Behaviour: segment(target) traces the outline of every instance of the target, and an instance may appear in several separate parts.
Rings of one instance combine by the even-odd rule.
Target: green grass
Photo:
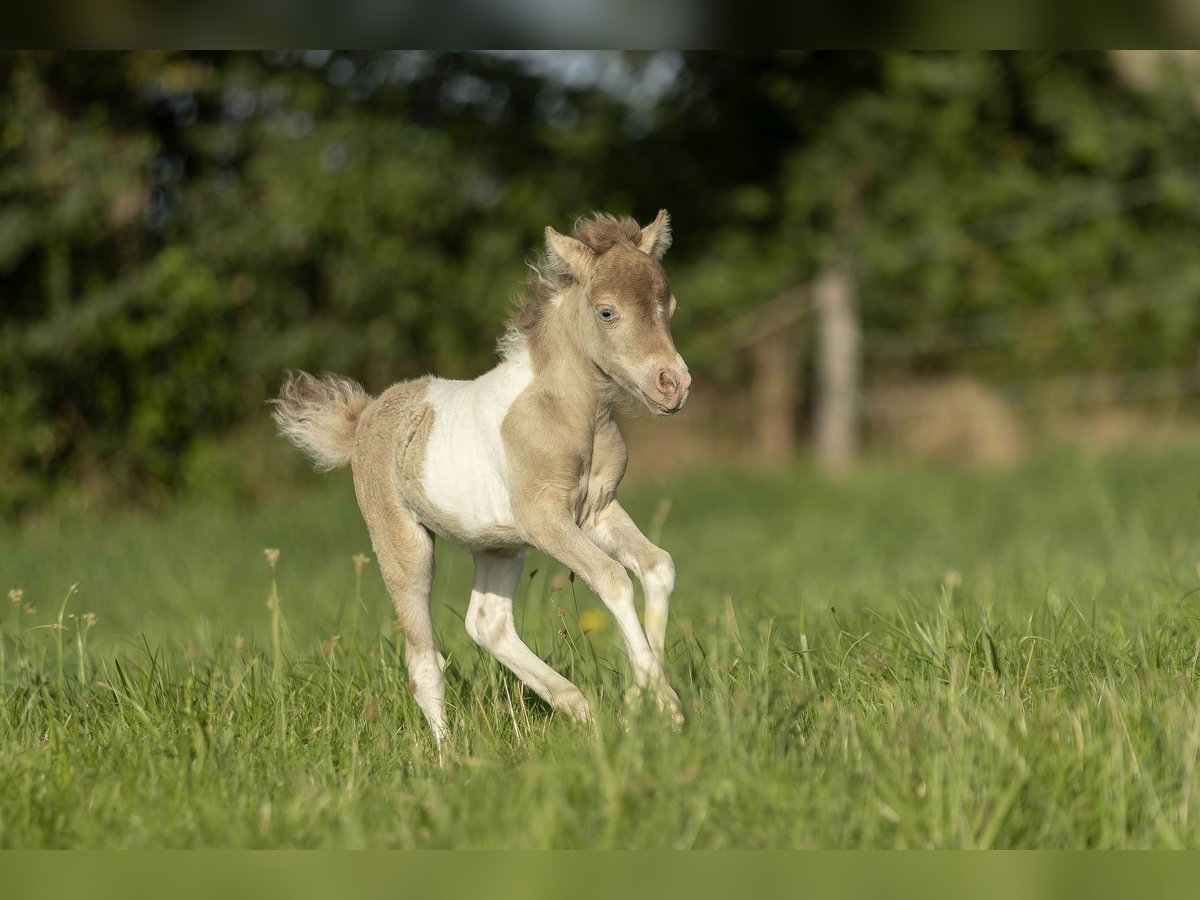
[[[718,472],[629,489],[626,505],[647,528],[664,497],[672,503],[660,537],[680,572],[669,638],[669,670],[690,718],[678,734],[651,711],[618,716],[627,672],[612,622],[581,585],[564,584],[562,567],[532,553],[517,605],[518,626],[532,647],[591,695],[599,725],[590,733],[554,717],[466,637],[461,622],[469,593],[470,559],[456,548],[440,546],[434,617],[445,654],[454,735],[441,766],[406,686],[386,593],[372,563],[357,586],[352,555],[371,550],[344,473],[285,503],[248,511],[190,500],[164,515],[0,529],[0,589],[23,588],[21,606],[0,599],[0,847],[364,846],[394,847],[1200,847],[1200,591],[1200,454],[1166,451],[1091,460],[1067,453],[1043,455],[1011,471],[984,474],[878,464],[844,485],[825,482],[802,468],[784,475]],[[267,603],[275,574],[279,642]],[[282,551],[274,574],[263,557],[267,546]]]

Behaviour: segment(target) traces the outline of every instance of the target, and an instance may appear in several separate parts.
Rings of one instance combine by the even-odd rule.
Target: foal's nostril
[[[671,396],[678,392],[679,386],[674,374],[668,369],[663,369],[659,371],[658,382],[659,388],[664,395]]]

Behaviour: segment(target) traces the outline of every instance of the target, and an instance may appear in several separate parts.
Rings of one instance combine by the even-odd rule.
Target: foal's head
[[[642,228],[631,218],[616,218],[601,214],[579,221],[570,237],[546,227],[548,260],[579,290],[563,292],[560,303],[574,303],[584,354],[610,379],[656,414],[670,415],[682,408],[688,397],[691,381],[687,366],[674,347],[669,325],[677,303],[660,262],[671,242],[669,215],[661,209],[654,221]]]

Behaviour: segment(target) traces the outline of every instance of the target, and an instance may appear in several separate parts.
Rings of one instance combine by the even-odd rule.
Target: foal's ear
[[[666,209],[660,209],[655,220],[641,229],[639,248],[656,259],[661,260],[672,243],[672,237],[669,214]]]
[[[577,280],[583,280],[590,274],[595,258],[594,252],[579,240],[561,234],[548,225],[545,230],[547,251],[551,257],[561,263],[564,269]]]

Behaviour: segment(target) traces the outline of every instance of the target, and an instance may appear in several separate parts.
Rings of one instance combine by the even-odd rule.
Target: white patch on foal
[[[425,400],[434,409],[434,422],[426,449],[421,483],[426,499],[436,510],[455,519],[470,536],[499,528],[515,528],[507,479],[506,463],[500,429],[510,406],[533,380],[533,370],[527,348],[515,348],[498,366],[472,382],[433,378],[429,383]]]

